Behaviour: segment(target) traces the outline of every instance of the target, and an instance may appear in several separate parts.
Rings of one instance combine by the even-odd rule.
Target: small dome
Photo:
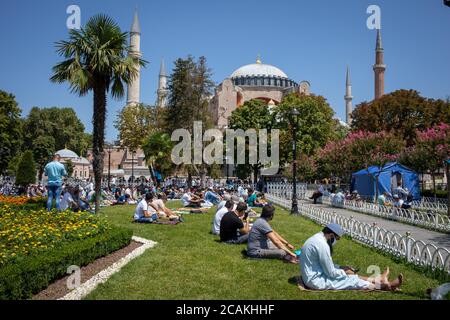
[[[278,68],[274,66],[262,63],[259,56],[255,64],[251,64],[243,66],[233,72],[230,78],[246,77],[247,76],[251,77],[252,76],[275,77],[283,78],[288,79],[288,77],[283,71]]]
[[[63,149],[56,152],[56,153],[60,155],[62,159],[63,158],[78,158],[78,155],[74,152],[70,150],[66,149]]]
[[[86,158],[82,157],[80,158],[79,159],[79,163],[82,164],[89,165],[90,163]]]

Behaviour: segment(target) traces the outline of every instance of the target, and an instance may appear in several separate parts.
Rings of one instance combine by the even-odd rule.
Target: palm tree
[[[111,94],[114,99],[121,99],[124,95],[124,84],[130,83],[138,74],[137,66],[145,66],[147,62],[134,55],[130,54],[131,49],[127,43],[128,33],[123,33],[115,22],[106,15],[96,15],[89,20],[84,28],[80,30],[71,30],[69,34],[69,41],[61,41],[56,43],[57,53],[67,59],[53,67],[53,75],[50,81],[58,83],[68,82],[72,93],[76,93],[80,96],[84,96],[93,91],[93,165],[95,182],[96,202],[96,212],[98,214],[101,194],[101,184],[103,169],[103,153],[107,99],[107,93]]]

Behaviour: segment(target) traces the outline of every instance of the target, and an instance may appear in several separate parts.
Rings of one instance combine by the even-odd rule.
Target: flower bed
[[[35,210],[39,210],[46,207],[47,198],[41,197],[34,197],[30,198],[26,196],[6,196],[0,195],[0,207],[5,206],[13,207],[19,209]]]
[[[26,255],[37,253],[54,247],[62,242],[83,239],[103,233],[109,229],[108,225],[104,222],[100,221],[97,217],[89,213],[83,212],[76,213],[68,211],[64,212],[48,212],[44,210],[37,211],[17,210],[8,206],[3,206],[0,210],[0,266],[4,265]]]
[[[40,197],[34,197],[30,198],[26,196],[8,196],[0,195],[0,203],[11,205],[19,206],[21,205],[35,203],[40,203],[40,202],[45,200],[44,198]]]
[[[18,210],[7,205],[0,208],[0,299],[20,299],[27,298],[43,289],[54,280],[65,275],[68,267],[72,265],[83,266],[100,257],[126,246],[130,243],[132,234],[130,230],[111,226],[105,221],[89,213],[57,212]]]

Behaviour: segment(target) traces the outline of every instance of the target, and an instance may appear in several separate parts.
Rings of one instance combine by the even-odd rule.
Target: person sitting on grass
[[[235,196],[234,195],[232,199],[230,196],[230,200],[228,200],[222,208],[218,209],[215,215],[213,220],[211,233],[215,235],[219,235],[220,231],[221,221],[224,215],[230,211],[234,211],[239,199]]]
[[[248,195],[249,195],[247,199],[247,204],[251,207],[263,207],[264,205],[264,204],[259,202],[257,196],[256,192],[252,189],[248,189]]]
[[[165,206],[165,202],[167,202],[167,197],[165,193],[157,193],[157,198],[152,201],[152,204],[157,210],[159,217],[166,218],[170,220],[177,220],[181,222],[183,222],[183,218],[180,216],[176,214],[171,210]]]
[[[73,187],[71,186],[66,186],[64,189],[64,193],[61,201],[60,202],[60,207],[61,211],[71,210],[75,210],[74,211],[79,209],[79,207],[73,196],[75,191]]]
[[[205,201],[206,201],[214,205],[218,205],[221,201],[222,200],[220,196],[215,192],[214,192],[212,187],[209,187],[204,196]]]
[[[377,200],[379,206],[389,206],[391,205],[389,201],[386,199],[390,196],[388,192],[385,192],[379,196]]]
[[[240,244],[247,243],[249,234],[249,221],[245,214],[248,208],[247,204],[242,202],[237,205],[236,210],[232,210],[226,213],[221,220],[220,225],[220,238],[222,242],[229,244]]]
[[[140,223],[152,223],[157,221],[158,219],[158,215],[156,209],[151,205],[152,199],[153,201],[154,195],[151,193],[147,193],[144,198],[139,203],[136,208],[134,216],[134,221]]]
[[[255,221],[249,234],[248,243],[247,255],[252,258],[282,259],[287,262],[298,264],[297,255],[290,250],[294,250],[294,246],[293,246],[276,232],[272,228],[269,224],[269,221],[273,220],[275,211],[275,207],[269,204],[263,207],[261,217]]]
[[[231,200],[231,194],[226,193],[226,194],[223,195],[223,199],[217,206],[217,211],[218,211],[224,207],[227,201]]]
[[[73,195],[73,199],[77,204],[77,208],[74,209],[75,212],[80,211],[90,211],[91,209],[89,202],[81,195],[81,191],[79,188],[75,188],[74,191]]]
[[[187,190],[183,195],[181,199],[184,207],[195,208],[199,208],[201,207],[201,203],[205,201],[200,197],[191,192],[191,189],[187,189]]]
[[[353,269],[349,267],[340,267],[334,264],[332,259],[333,247],[340,238],[344,235],[344,231],[340,225],[332,223],[328,225],[320,232],[309,238],[305,243],[301,251],[300,260],[301,279],[307,288],[315,290],[374,290],[393,291],[400,287],[404,277],[400,274],[398,278],[390,282],[388,279],[389,273],[389,268],[380,276],[373,278],[365,277],[356,275]]]

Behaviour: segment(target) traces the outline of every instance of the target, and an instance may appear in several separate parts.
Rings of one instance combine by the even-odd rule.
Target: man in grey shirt
[[[297,255],[290,250],[294,250],[294,246],[293,246],[272,229],[268,222],[273,219],[275,208],[271,205],[266,205],[262,211],[261,217],[255,221],[249,235],[247,252],[249,257],[256,258],[282,259],[295,264],[298,264]]]

